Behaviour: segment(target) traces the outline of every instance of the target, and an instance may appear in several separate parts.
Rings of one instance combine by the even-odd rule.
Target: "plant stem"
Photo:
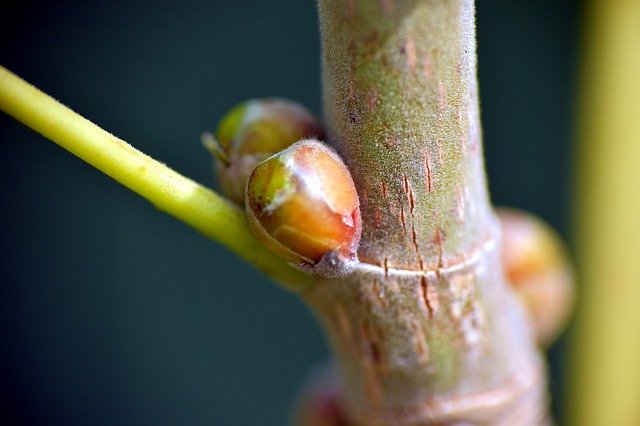
[[[636,0],[622,0],[610,2],[590,1],[585,27],[580,100],[578,115],[577,171],[575,181],[578,188],[575,207],[576,223],[575,236],[581,286],[579,307],[568,366],[570,382],[568,398],[570,405],[568,424],[591,426],[606,424],[628,426],[640,424],[640,408],[637,403],[640,392],[640,269],[637,262],[640,249],[640,26],[640,3]]]
[[[311,277],[294,269],[267,250],[253,235],[248,226],[244,210],[207,188],[179,174],[168,167],[137,150],[122,140],[112,135],[0,66],[0,109],[87,162],[122,184],[145,198],[158,208],[186,223],[208,237],[219,242],[284,286],[294,291],[301,291],[311,283]]]
[[[475,69],[475,37],[473,1],[465,0],[349,1],[319,0],[323,55],[325,110],[330,138],[351,170],[361,201],[363,228],[359,268],[346,279],[320,282],[303,294],[326,329],[342,378],[343,394],[348,416],[354,424],[538,424],[546,418],[543,368],[521,308],[505,286],[499,255],[499,230],[487,196],[481,149]]]

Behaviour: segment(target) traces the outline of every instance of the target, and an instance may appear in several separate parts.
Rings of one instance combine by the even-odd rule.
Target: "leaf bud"
[[[282,150],[299,140],[311,137],[322,137],[323,133],[321,124],[308,110],[293,101],[277,98],[252,99],[239,104],[230,110],[221,120],[215,135],[206,132],[202,137],[204,146],[213,154],[217,178],[222,192],[229,198],[240,204],[244,204],[244,195],[246,183],[251,172],[256,165],[273,154]]]
[[[250,226],[258,238],[272,251],[295,266],[311,273],[328,277],[343,275],[351,272],[357,263],[357,253],[361,232],[361,220],[358,195],[350,173],[340,158],[331,148],[316,140],[305,140],[296,143],[259,164],[251,174],[246,191],[246,209]]]
[[[573,304],[573,279],[572,272],[564,244],[554,230],[533,215],[510,209],[499,209],[498,214],[502,229],[502,258],[506,277],[517,295],[524,304],[530,316],[539,345],[547,345],[553,341],[563,328],[567,321]]]

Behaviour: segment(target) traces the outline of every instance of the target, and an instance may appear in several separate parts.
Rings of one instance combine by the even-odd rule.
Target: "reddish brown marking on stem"
[[[425,275],[422,275],[420,279],[420,284],[422,300],[424,303],[424,308],[426,309],[429,318],[433,318],[434,310],[431,303],[427,279]]]
[[[385,256],[383,263],[384,272],[385,276],[385,278],[388,278],[388,268],[389,270],[388,263],[388,257]]]
[[[401,54],[405,57],[406,64],[409,70],[409,72],[413,72],[416,66],[416,49],[415,44],[412,38],[406,38],[401,46],[400,50]]]
[[[429,300],[433,315],[437,313],[439,305],[439,299],[436,285],[432,284],[427,287],[427,292],[428,300]]]
[[[416,353],[419,359],[423,357],[426,351],[425,348],[424,340],[418,338],[414,336],[414,345]]]
[[[446,95],[444,87],[441,81],[438,84],[438,96],[439,108],[442,112],[445,108],[446,99]]]
[[[400,220],[402,224],[403,230],[403,234],[405,235],[407,234],[406,223],[406,219],[404,211],[404,208],[401,204],[400,209]]]
[[[427,191],[427,192],[431,192],[433,188],[433,184],[432,179],[433,179],[430,161],[431,161],[428,150],[425,150],[424,157],[425,176],[425,180]]]
[[[408,194],[409,190],[409,184],[408,179],[406,175],[407,174],[403,174],[403,190],[405,194]]]
[[[406,174],[403,174],[403,190],[407,197],[407,202],[409,206],[411,216],[412,216],[413,219],[414,213],[415,203],[413,191],[411,187],[411,185]]]
[[[412,222],[412,242],[414,246],[418,260],[419,267],[422,271],[424,265],[420,251],[417,237],[417,233],[415,229],[415,225],[413,221]]]
[[[417,233],[416,233],[414,224],[412,222],[412,242],[414,246],[417,253],[419,253],[419,248],[417,240]]]
[[[410,213],[412,217],[414,216],[415,202],[415,197],[414,193],[412,189],[410,189],[409,192],[409,199],[410,209]]]
[[[381,187],[382,197],[385,198],[387,197],[387,184],[385,180],[382,180]]]
[[[438,249],[438,267],[442,268],[443,264],[443,253],[442,240],[439,226],[437,225],[436,224],[435,233],[435,241],[437,245]]]

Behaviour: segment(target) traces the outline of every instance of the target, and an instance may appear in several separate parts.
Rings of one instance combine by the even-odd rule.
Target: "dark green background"
[[[320,332],[306,308],[293,296],[273,285],[233,255],[179,222],[155,210],[150,204],[47,140],[0,114],[0,179],[2,203],[0,323],[0,422],[13,424],[178,425],[285,425],[297,387],[311,367],[328,356]],[[209,156],[198,143],[201,131],[214,128],[218,118],[235,103],[248,98],[277,95],[298,100],[317,112],[320,108],[319,42],[314,1],[173,2],[119,1],[16,3],[0,13],[0,63],[138,148],[200,182],[212,183]],[[533,210],[563,232],[569,224],[570,149],[579,3],[550,1],[478,2],[479,72],[484,135],[491,192],[495,203]],[[557,396],[561,373],[557,359],[562,350],[554,349],[553,388]]]

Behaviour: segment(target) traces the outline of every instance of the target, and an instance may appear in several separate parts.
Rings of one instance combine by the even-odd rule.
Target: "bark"
[[[521,308],[506,287],[501,266],[499,227],[488,199],[482,154],[476,76],[474,6],[470,0],[409,0],[405,1],[319,0],[323,63],[324,105],[330,142],[337,148],[351,171],[361,200],[363,231],[357,271],[345,278],[319,281],[302,295],[321,322],[330,343],[341,378],[342,394],[348,417],[353,424],[380,425],[502,424],[507,425],[530,425],[546,423],[546,390],[544,367]]]

